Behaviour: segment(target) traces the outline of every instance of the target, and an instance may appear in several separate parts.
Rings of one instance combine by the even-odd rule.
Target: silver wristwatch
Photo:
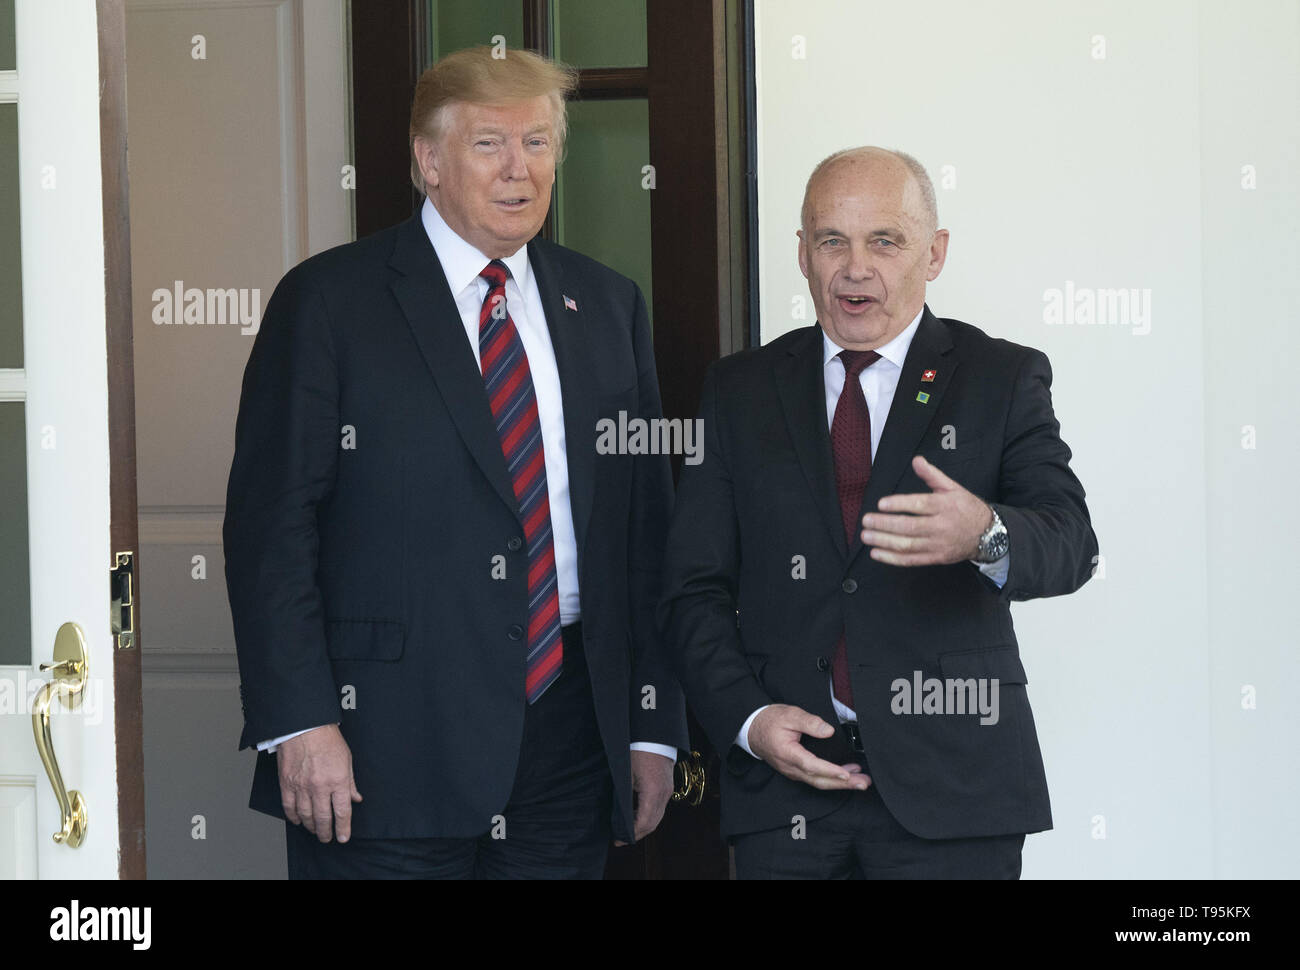
[[[982,564],[992,563],[1000,559],[1009,552],[1009,536],[1006,528],[995,508],[990,506],[993,516],[992,522],[988,528],[980,537],[978,541],[978,551],[975,561]]]

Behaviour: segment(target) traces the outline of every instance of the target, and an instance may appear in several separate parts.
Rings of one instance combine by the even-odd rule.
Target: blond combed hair
[[[508,50],[503,52],[488,45],[459,50],[444,57],[424,71],[417,83],[412,105],[409,133],[412,183],[423,194],[427,190],[416,158],[414,143],[417,136],[436,141],[442,134],[447,107],[457,103],[506,104],[543,96],[550,97],[554,109],[557,162],[563,158],[568,126],[566,100],[577,88],[577,72],[563,64],[526,50]]]

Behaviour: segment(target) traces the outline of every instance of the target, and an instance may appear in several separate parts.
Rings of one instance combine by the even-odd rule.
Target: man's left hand
[[[945,565],[975,558],[980,537],[993,521],[989,505],[954,481],[920,455],[912,460],[913,471],[934,491],[928,494],[897,494],[882,498],[878,504],[879,511],[863,516],[861,540],[875,560],[897,566]]]
[[[639,842],[654,831],[662,819],[674,786],[674,760],[646,751],[632,750],[630,754],[635,807],[634,838]],[[616,847],[628,844],[616,841]]]

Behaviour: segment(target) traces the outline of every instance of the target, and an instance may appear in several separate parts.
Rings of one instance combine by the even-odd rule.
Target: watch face
[[[985,563],[991,563],[1003,557],[1009,549],[1009,539],[1008,532],[994,509],[994,520],[989,529],[980,539],[980,560]]]
[[[1002,557],[1008,551],[1009,541],[1006,531],[999,531],[989,538],[984,550],[984,558],[988,561],[992,562]]]

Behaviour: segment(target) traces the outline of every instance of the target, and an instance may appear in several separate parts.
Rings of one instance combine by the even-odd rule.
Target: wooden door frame
[[[110,451],[110,534],[112,551],[132,551],[136,555],[134,620],[136,633],[132,647],[114,650],[114,718],[119,839],[119,879],[145,879],[146,873],[141,667],[135,431],[126,98],[126,48],[124,0],[97,0],[100,95],[100,128],[106,312],[109,447]],[[104,593],[107,607],[110,585],[105,562]]]
[[[748,104],[752,99],[752,73],[745,72],[743,42],[747,24],[752,24],[752,2],[730,3],[726,0],[647,0],[650,91],[650,146],[660,185],[672,188],[670,199],[655,190],[651,205],[652,279],[674,281],[672,286],[654,286],[654,336],[665,417],[694,418],[706,369],[715,359],[750,346],[751,281],[756,278],[749,258],[750,194],[735,184],[735,161],[751,138]],[[739,143],[729,137],[729,120],[737,114]],[[683,244],[652,246],[655,239],[689,241]],[[729,12],[741,23],[728,25]],[[708,326],[709,315],[715,315],[715,326]]]
[[[349,5],[349,44],[354,164],[356,173],[355,204],[356,237],[361,238],[407,219],[421,199],[410,180],[410,158],[407,132],[416,82],[429,62],[431,37],[427,3],[422,0],[354,0]]]

